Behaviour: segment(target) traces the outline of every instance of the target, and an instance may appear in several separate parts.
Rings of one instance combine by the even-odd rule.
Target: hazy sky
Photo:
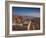
[[[29,16],[40,17],[40,8],[36,8],[26,7],[12,7],[12,15],[16,15],[23,16]]]

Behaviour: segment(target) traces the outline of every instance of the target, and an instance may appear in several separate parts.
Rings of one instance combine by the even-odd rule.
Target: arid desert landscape
[[[15,31],[19,31],[32,30],[40,30],[40,17],[27,16],[12,16],[12,30]]]
[[[12,7],[12,30],[15,31],[21,31],[34,30],[40,30],[40,8],[37,8],[33,7],[35,8],[29,7]]]

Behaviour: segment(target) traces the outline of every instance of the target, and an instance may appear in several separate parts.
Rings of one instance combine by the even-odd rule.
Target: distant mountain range
[[[23,21],[26,20],[36,20],[34,21],[38,20],[36,21],[40,20],[40,17],[36,17],[30,16],[18,16],[16,17],[21,17]],[[14,17],[15,17],[15,16],[14,15]]]

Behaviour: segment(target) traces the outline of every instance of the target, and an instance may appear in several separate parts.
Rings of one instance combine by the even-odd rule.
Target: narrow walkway
[[[27,27],[27,30],[30,30],[30,27],[32,22],[30,21]]]

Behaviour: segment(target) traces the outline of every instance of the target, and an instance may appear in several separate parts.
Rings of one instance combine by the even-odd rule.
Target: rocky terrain
[[[22,31],[27,30],[40,30],[40,17],[27,16],[12,16],[12,30],[15,31],[21,31],[24,30]]]

